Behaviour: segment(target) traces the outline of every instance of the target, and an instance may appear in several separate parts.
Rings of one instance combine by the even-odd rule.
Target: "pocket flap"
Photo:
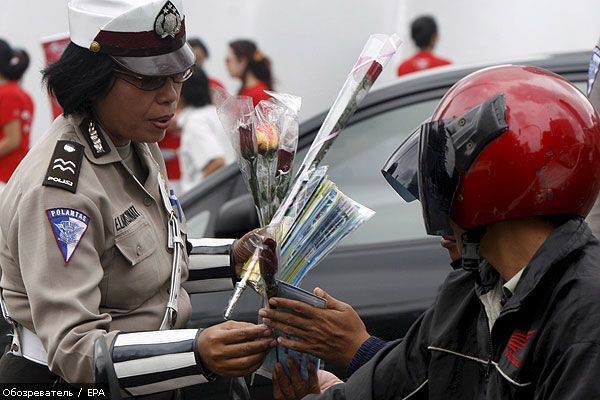
[[[130,230],[119,236],[115,237],[115,245],[132,266],[134,266],[150,256],[156,251],[157,241],[154,233],[150,225],[147,221],[142,221],[141,223],[134,226]]]

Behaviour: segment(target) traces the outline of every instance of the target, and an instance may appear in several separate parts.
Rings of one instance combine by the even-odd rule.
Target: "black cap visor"
[[[152,76],[164,76],[177,74],[185,71],[194,65],[195,61],[195,56],[189,44],[185,43],[182,47],[175,51],[161,55],[141,57],[112,57],[117,63],[128,70],[141,75]]]

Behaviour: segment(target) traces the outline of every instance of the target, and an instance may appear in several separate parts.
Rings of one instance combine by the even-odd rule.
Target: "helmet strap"
[[[481,239],[486,232],[486,227],[480,227],[469,230],[463,233],[461,237],[463,246],[462,263],[462,268],[467,271],[474,272],[478,271],[481,260],[480,252],[479,251]]]

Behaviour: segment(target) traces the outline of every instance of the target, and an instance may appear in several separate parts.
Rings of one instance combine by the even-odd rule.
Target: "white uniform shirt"
[[[204,175],[203,171],[210,161],[221,157],[225,159],[225,166],[235,161],[235,154],[224,132],[216,113],[216,108],[211,105],[199,108],[186,107],[178,116],[178,125],[182,128],[179,152],[179,158],[181,174],[180,182],[182,193],[186,192],[204,180]]]

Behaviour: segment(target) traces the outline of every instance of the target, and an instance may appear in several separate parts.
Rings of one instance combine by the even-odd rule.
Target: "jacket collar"
[[[99,124],[93,123],[94,130],[89,129],[89,123],[92,119],[87,116],[72,115],[68,117],[75,129],[76,134],[85,148],[84,153],[87,159],[91,162],[98,165],[102,165],[121,161],[121,158],[113,143],[109,136],[105,134]]]
[[[592,233],[584,219],[580,217],[573,217],[565,222],[554,230],[538,250],[523,271],[514,293],[506,303],[502,313],[508,312],[519,308],[525,299],[529,297],[547,274],[556,267],[566,269],[568,265],[560,265],[569,255],[580,249],[590,240]]]

